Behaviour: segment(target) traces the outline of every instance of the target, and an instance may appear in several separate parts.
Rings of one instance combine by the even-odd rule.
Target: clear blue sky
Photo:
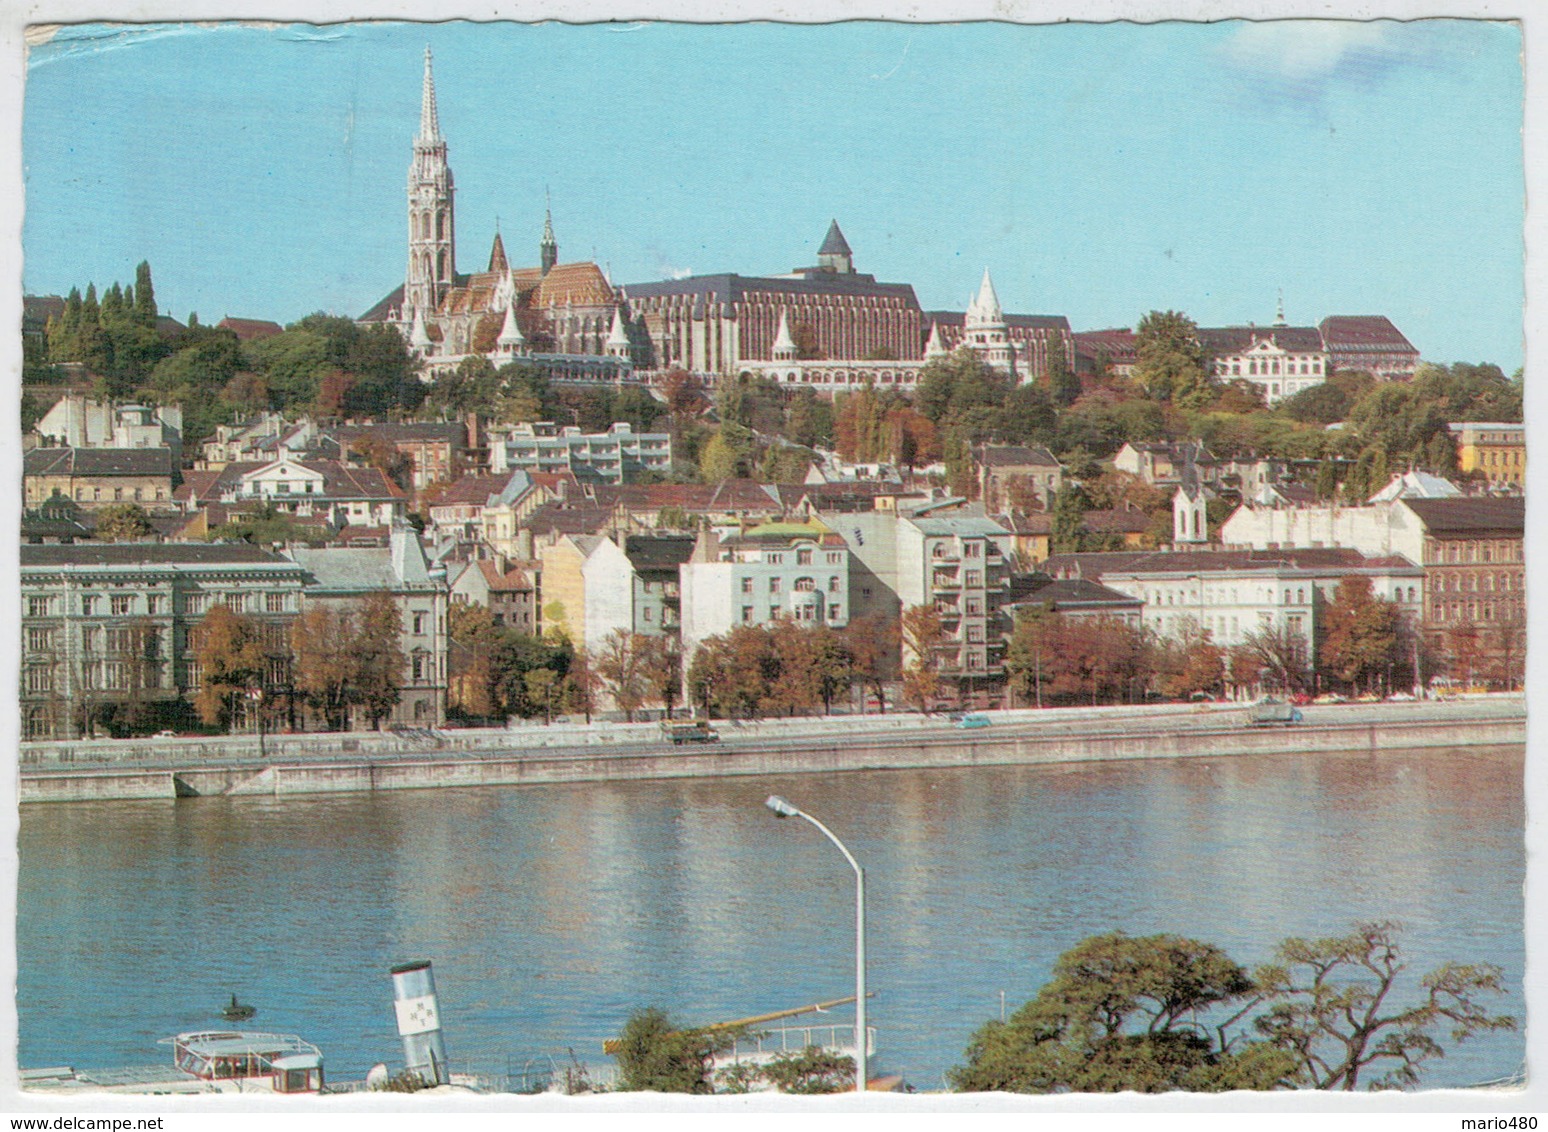
[[[1181,309],[1206,326],[1271,321],[1281,289],[1288,321],[1305,326],[1329,314],[1388,313],[1428,359],[1522,363],[1523,209],[1521,34],[1513,24],[1435,22],[912,26],[375,24],[320,27],[72,27],[29,53],[24,112],[26,292],[63,293],[73,284],[129,282],[139,259],[150,259],[162,309],[212,322],[227,314],[290,321],[318,309],[357,316],[403,279],[405,252],[404,183],[418,117],[423,47],[433,47],[441,121],[457,185],[458,269],[483,268],[497,219],[513,263],[535,263],[547,185],[563,260],[596,258],[620,284],[705,272],[777,273],[812,262],[830,218],[838,218],[862,271],[914,286],[924,307],[963,309],[986,265],[1008,312],[1064,314],[1076,330],[1134,324],[1148,309]]]

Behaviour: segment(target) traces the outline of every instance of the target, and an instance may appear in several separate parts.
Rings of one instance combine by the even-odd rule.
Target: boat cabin
[[[205,1031],[180,1034],[164,1041],[173,1044],[175,1066],[183,1073],[203,1081],[241,1083],[240,1087],[263,1089],[282,1094],[315,1094],[321,1091],[324,1081],[322,1054],[318,1048],[296,1036],[234,1031]]]

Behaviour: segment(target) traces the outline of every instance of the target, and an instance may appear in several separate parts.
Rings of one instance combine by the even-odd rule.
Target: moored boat
[[[186,1032],[160,1041],[173,1047],[173,1065],[147,1068],[84,1070],[62,1067],[20,1071],[22,1088],[30,1090],[85,1090],[156,1095],[222,1092],[250,1092],[283,1095],[315,1095],[322,1091],[324,1080],[323,1056],[319,1048],[295,1035],[226,1030]]]

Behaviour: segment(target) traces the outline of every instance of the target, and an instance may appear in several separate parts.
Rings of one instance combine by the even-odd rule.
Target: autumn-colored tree
[[[1186,699],[1198,693],[1216,694],[1221,688],[1224,674],[1225,651],[1213,643],[1211,634],[1194,619],[1182,618],[1171,637],[1156,641],[1152,659],[1156,688],[1164,696],[1171,699]]]
[[[843,631],[853,677],[860,685],[863,693],[868,690],[874,693],[880,712],[885,713],[886,707],[884,685],[896,668],[899,639],[898,629],[895,622],[878,613],[853,619]],[[862,695],[862,713],[864,709],[864,695]]]
[[[639,671],[649,698],[661,704],[665,716],[670,719],[679,696],[682,679],[682,654],[680,640],[673,634],[663,634],[643,637],[640,647]]]
[[[228,606],[222,604],[214,607],[204,616],[194,631],[194,652],[201,671],[200,685],[195,698],[195,705],[201,719],[207,724],[230,728],[234,721],[236,701],[250,688],[259,685],[263,676],[265,656],[261,632],[251,619],[233,612]]]
[[[1074,618],[1047,611],[1020,616],[1007,648],[1007,669],[1017,695],[1040,702],[1120,702],[1132,696],[1140,682],[1150,675],[1149,652],[1143,631],[1119,618],[1108,615]],[[1214,663],[1218,673],[1220,661],[1216,653]]]
[[[689,694],[695,702],[703,705],[707,714],[727,718],[758,718],[768,698],[767,689],[770,659],[767,632],[758,626],[736,625],[725,635],[709,638],[700,644],[689,667],[688,680]]]
[[[1369,686],[1399,660],[1397,652],[1400,611],[1396,603],[1375,597],[1369,577],[1350,576],[1339,580],[1334,599],[1324,610],[1322,661],[1328,676],[1347,686]]]
[[[921,604],[904,609],[899,624],[903,656],[903,693],[906,700],[925,712],[930,711],[940,691],[941,681],[938,671],[938,650],[946,642],[946,634],[940,613],[932,604]]]
[[[1482,637],[1476,624],[1470,621],[1464,621],[1449,628],[1445,635],[1445,645],[1449,660],[1449,670],[1451,679],[1470,687],[1483,675],[1483,658]]]
[[[493,658],[499,634],[488,607],[461,602],[451,605],[448,614],[448,707],[455,712],[485,719],[496,714],[494,695]]]
[[[407,491],[411,488],[414,468],[412,456],[400,451],[390,440],[378,435],[367,434],[355,440],[350,446],[350,456],[380,471],[400,488]]]
[[[673,367],[659,379],[659,387],[669,411],[674,417],[689,418],[699,415],[710,403],[701,380],[681,367]]]
[[[296,691],[310,707],[321,715],[328,730],[343,730],[347,724],[355,665],[352,653],[355,629],[351,612],[330,606],[312,606],[293,622],[291,636]]]
[[[1259,685],[1289,694],[1301,693],[1307,691],[1310,674],[1310,659],[1305,637],[1287,626],[1268,625],[1247,633],[1241,647],[1245,654],[1240,661],[1240,675],[1251,679],[1238,679],[1237,664],[1233,662],[1233,681],[1241,686]]]
[[[369,721],[374,728],[380,729],[381,723],[399,702],[405,662],[401,646],[402,618],[395,599],[383,590],[367,596],[360,605],[353,654],[357,666],[354,678],[355,701],[362,706]]]
[[[617,707],[624,711],[627,722],[633,722],[633,714],[643,703],[648,693],[648,687],[643,671],[644,637],[623,629],[614,629],[604,639],[594,658],[595,671]]]

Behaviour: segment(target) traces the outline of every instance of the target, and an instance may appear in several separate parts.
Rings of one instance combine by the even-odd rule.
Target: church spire
[[[1004,325],[1004,316],[988,270],[986,266],[979,291],[967,310],[967,323],[987,326]]]
[[[557,262],[557,244],[552,224],[551,207],[545,206],[545,220],[540,243],[540,261],[542,274],[546,276]]]
[[[489,264],[487,270],[491,272],[506,273],[509,269],[508,260],[504,249],[502,237],[497,228],[491,252]]]
[[[421,120],[418,141],[426,143],[433,143],[441,140],[439,127],[435,88],[432,67],[431,48],[427,45],[425,49]]]

